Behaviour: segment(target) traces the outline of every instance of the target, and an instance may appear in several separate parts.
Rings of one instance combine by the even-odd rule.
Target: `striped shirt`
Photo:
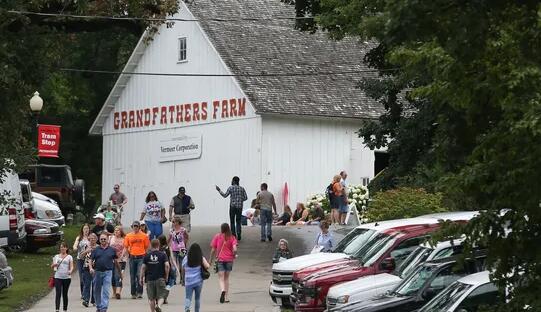
[[[243,204],[243,202],[247,200],[247,196],[246,192],[244,188],[238,185],[231,185],[231,187],[230,185],[225,193],[224,194],[221,190],[220,192],[221,196],[225,198],[230,195],[230,206],[234,208],[242,208]]]

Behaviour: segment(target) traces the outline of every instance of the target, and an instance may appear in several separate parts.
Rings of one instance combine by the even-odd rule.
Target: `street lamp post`
[[[36,143],[36,150],[38,147],[38,141],[37,134],[38,122],[38,118],[43,106],[43,99],[39,96],[39,92],[36,91],[33,96],[30,100],[29,102],[33,117],[33,129],[32,134]]]

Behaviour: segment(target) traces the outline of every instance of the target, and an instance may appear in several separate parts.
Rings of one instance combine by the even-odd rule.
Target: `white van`
[[[10,170],[0,173],[0,247],[10,246],[11,247],[24,246],[26,238],[25,223],[22,194],[19,179],[17,174]]]

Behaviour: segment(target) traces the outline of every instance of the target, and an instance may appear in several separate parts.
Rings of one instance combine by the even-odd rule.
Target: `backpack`
[[[326,196],[330,202],[331,201],[334,200],[335,195],[333,189],[333,183],[332,183],[328,185],[325,192]]]

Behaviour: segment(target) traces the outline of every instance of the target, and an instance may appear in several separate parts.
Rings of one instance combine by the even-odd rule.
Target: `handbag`
[[[201,267],[201,273],[203,280],[206,280],[210,278],[210,273],[202,264]]]
[[[50,288],[54,288],[55,286],[55,284],[54,271],[50,277],[49,276],[48,283],[48,287]],[[58,264],[59,267],[62,262],[63,262],[65,258],[63,258]]]

